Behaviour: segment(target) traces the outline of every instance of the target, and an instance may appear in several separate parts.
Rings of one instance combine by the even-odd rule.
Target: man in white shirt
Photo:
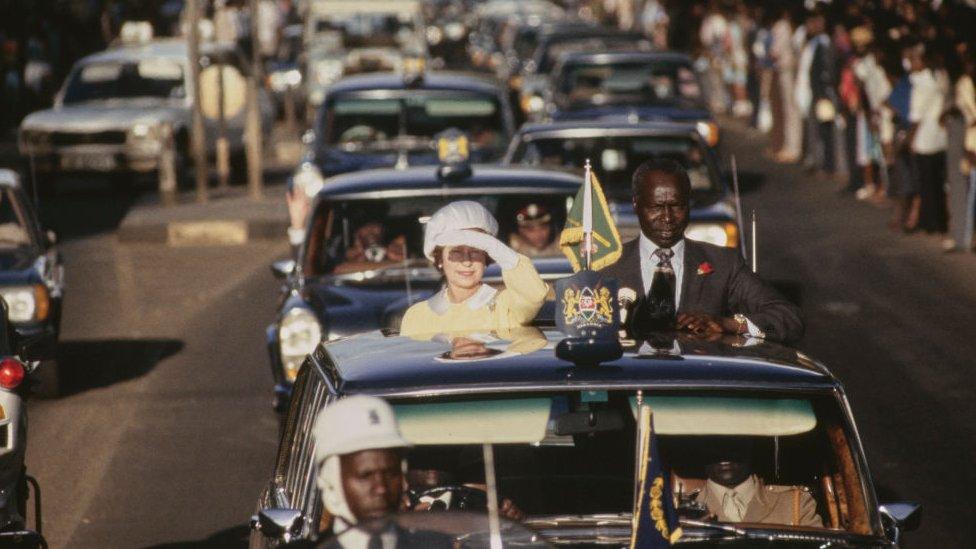
[[[944,89],[931,67],[926,63],[924,46],[919,45],[906,50],[906,57],[911,67],[910,78],[912,85],[909,119],[911,147],[917,171],[920,206],[918,228],[930,233],[945,233],[947,229],[947,216],[944,186],[945,182],[945,152],[947,144],[946,130],[940,122],[948,90]]]

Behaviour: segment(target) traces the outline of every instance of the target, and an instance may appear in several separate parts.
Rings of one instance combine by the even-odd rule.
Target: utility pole
[[[209,167],[207,162],[206,137],[201,102],[199,54],[199,19],[200,13],[198,0],[187,0],[186,9],[189,14],[188,47],[189,64],[191,73],[192,96],[192,120],[191,137],[197,196],[197,201],[201,203],[208,202],[208,191]]]
[[[216,145],[216,153],[218,181],[218,188],[225,193],[229,186],[230,166],[230,153],[227,135],[226,110],[225,71],[225,66],[222,59],[215,59],[214,67],[218,70],[217,76],[218,82],[218,135]]]
[[[259,85],[262,75],[260,48],[258,31],[259,21],[259,0],[249,0],[252,67],[251,74],[248,80],[247,107],[245,134],[249,191],[252,199],[261,201],[263,194],[263,165],[262,158],[263,152],[261,120],[258,99]]]

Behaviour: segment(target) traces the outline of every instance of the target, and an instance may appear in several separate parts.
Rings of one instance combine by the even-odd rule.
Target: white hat
[[[314,424],[312,434],[315,441],[315,458],[317,463],[321,463],[326,457],[334,455],[343,455],[371,449],[398,448],[411,446],[401,435],[393,410],[383,399],[362,395],[357,395],[341,399],[325,407],[319,414]]]
[[[313,427],[312,434],[315,443],[315,462],[318,467],[316,481],[321,491],[325,508],[334,516],[343,520],[346,526],[356,524],[356,519],[347,504],[342,486],[340,456],[365,450],[406,447],[411,445],[401,436],[393,410],[384,400],[374,397],[360,395],[344,398],[327,406],[319,414]]]
[[[446,205],[433,214],[425,225],[424,254],[428,259],[433,260],[433,252],[436,247],[443,244],[438,241],[443,235],[465,229],[478,229],[493,236],[497,235],[498,229],[498,223],[489,211],[479,203],[472,201],[457,201]]]

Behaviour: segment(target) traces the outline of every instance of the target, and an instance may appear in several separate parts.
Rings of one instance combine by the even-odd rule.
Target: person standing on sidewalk
[[[917,184],[920,198],[918,228],[928,233],[945,233],[947,229],[946,197],[944,187],[945,179],[947,132],[940,122],[944,109],[946,93],[931,66],[931,59],[927,58],[924,45],[920,44],[907,50],[912,90],[909,114],[911,145],[916,171]]]
[[[776,153],[775,160],[782,163],[793,163],[799,160],[802,150],[803,122],[794,95],[796,75],[796,56],[793,45],[793,28],[790,18],[790,10],[784,6],[771,30],[772,37],[771,52],[776,67],[776,83],[779,87],[781,122],[783,135],[782,146]]]
[[[963,42],[960,53],[963,72],[956,82],[954,103],[962,120],[954,122],[959,126],[948,125],[948,130],[958,132],[960,139],[956,139],[956,135],[950,135],[951,150],[948,155],[947,169],[949,176],[950,237],[943,242],[943,249],[948,252],[972,250],[974,218],[974,195],[976,195],[976,87],[973,82],[976,77],[976,60],[972,51]]]

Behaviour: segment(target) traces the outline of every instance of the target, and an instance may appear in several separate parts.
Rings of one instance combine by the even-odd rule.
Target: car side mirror
[[[276,508],[260,510],[257,515],[253,516],[250,521],[250,527],[269,538],[281,540],[286,543],[292,541],[300,532],[304,516],[303,512],[297,509],[287,508],[282,509]]]
[[[897,527],[900,531],[911,531],[915,530],[920,526],[922,514],[922,508],[921,504],[915,503],[890,503],[883,504],[878,508],[881,515],[889,519],[893,525]]]
[[[295,259],[286,259],[273,262],[271,266],[271,269],[274,276],[279,279],[286,279],[294,273],[297,265]]]

